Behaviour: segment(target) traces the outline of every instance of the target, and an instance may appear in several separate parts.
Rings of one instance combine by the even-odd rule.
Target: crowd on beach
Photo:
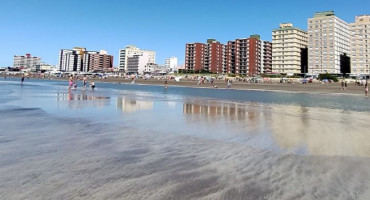
[[[87,87],[88,81],[86,80],[88,80],[87,76],[84,76],[83,78],[71,76],[69,78],[69,90],[73,89],[77,89],[77,85],[76,80],[82,81],[83,85],[82,89],[85,90]],[[91,90],[95,90],[95,83],[93,80],[89,82],[89,87],[90,85]]]
[[[171,82],[181,82],[188,85],[193,81],[195,86],[204,87],[219,88],[219,85],[223,85],[227,88],[232,88],[233,83],[238,84],[254,84],[258,85],[260,84],[264,85],[288,84],[292,85],[297,84],[308,84],[313,83],[317,84],[320,83],[324,85],[328,85],[334,82],[331,80],[319,80],[311,77],[309,78],[297,78],[281,77],[277,78],[265,77],[238,77],[240,76],[231,77],[224,75],[198,75],[194,74],[188,75],[160,75],[156,76],[148,75],[136,75],[114,76],[103,76],[91,75],[75,74],[77,75],[69,74],[55,75],[43,73],[15,74],[5,74],[0,74],[5,80],[7,76],[14,77],[21,77],[21,85],[26,78],[41,79],[47,79],[51,80],[56,79],[68,79],[68,89],[77,89],[78,83],[76,82],[81,81],[83,90],[87,89],[88,84],[92,91],[96,88],[94,80],[97,80],[121,83],[129,81],[134,85],[136,80],[150,81],[164,81],[164,88],[167,89]],[[342,79],[340,82],[340,90],[348,90],[348,85],[359,86],[363,87],[365,92],[365,96],[368,96],[368,83],[367,79],[355,80],[357,79]],[[89,78],[92,81],[88,81]]]

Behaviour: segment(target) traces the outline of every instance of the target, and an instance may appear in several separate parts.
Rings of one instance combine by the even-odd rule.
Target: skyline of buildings
[[[307,32],[299,28],[294,27],[292,23],[281,23],[278,29],[272,29],[272,42],[261,40],[258,35],[253,35],[249,38],[243,38],[223,44],[213,38],[204,43],[195,42],[186,44],[184,67],[189,70],[197,71],[201,70],[214,73],[227,73],[254,76],[263,73],[273,73],[296,74],[301,73],[316,74],[325,73],[340,74],[344,68],[349,68],[350,73],[370,73],[369,66],[369,47],[368,34],[370,30],[370,15],[356,16],[354,23],[349,24],[335,15],[334,11],[315,12],[313,17],[307,19]],[[113,57],[104,56],[104,52],[88,51],[84,48],[75,48],[74,50],[62,49],[59,56],[59,62],[60,70],[67,71],[85,72],[94,70],[113,69]],[[142,50],[133,45],[129,45],[119,51],[119,71],[127,73],[143,73],[148,63],[156,64],[156,51]],[[173,71],[177,65],[177,57],[166,58],[164,66]],[[14,60],[14,67],[24,66],[20,62]]]

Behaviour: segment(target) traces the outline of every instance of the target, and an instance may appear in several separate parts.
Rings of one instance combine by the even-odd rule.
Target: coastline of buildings
[[[289,75],[300,74],[316,75],[326,73],[339,75],[352,73],[357,74],[370,74],[370,33],[370,15],[366,15],[356,16],[355,22],[350,24],[347,23],[335,15],[334,11],[325,11],[323,12],[316,12],[313,17],[308,19],[308,32],[295,27],[290,23],[281,23],[279,28],[272,31],[272,42],[264,41],[260,40],[259,35],[253,35],[249,38],[230,41],[226,44],[222,44],[214,39],[208,40],[206,44],[202,43],[187,43],[185,51],[185,71],[190,72],[196,72],[225,73],[237,75],[250,76],[255,76],[261,74],[285,74]]]
[[[62,72],[88,72],[99,71],[110,72],[115,71],[127,74],[146,74],[156,72],[196,72],[222,74],[230,74],[246,76],[255,76],[263,74],[310,75],[316,75],[326,73],[338,75],[345,74],[370,74],[370,15],[355,16],[355,22],[349,24],[335,15],[334,11],[315,12],[313,17],[307,19],[307,31],[294,27],[292,23],[281,23],[278,29],[272,29],[272,42],[261,40],[260,35],[252,35],[248,38],[236,39],[223,44],[214,39],[207,39],[207,43],[186,43],[184,65],[178,65],[178,60],[175,56],[165,59],[164,67],[156,64],[156,52],[151,50],[143,50],[133,45],[129,45],[119,51],[119,65],[114,69],[113,64],[113,57],[103,50],[99,51],[87,51],[86,48],[76,47],[72,49],[61,49],[59,55],[58,70]],[[41,62],[41,57],[32,57],[30,53],[23,56],[14,55],[13,67],[25,71],[38,71],[49,70],[54,67]]]

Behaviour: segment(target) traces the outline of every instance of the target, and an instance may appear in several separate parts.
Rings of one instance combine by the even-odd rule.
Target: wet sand
[[[144,94],[134,90],[117,94],[106,84],[104,90],[90,91],[70,91],[62,84],[48,81],[27,83],[22,87],[11,81],[7,83],[0,82],[0,199],[152,199],[156,200],[179,199],[308,199],[370,199],[370,148],[368,144],[369,114],[367,99],[355,96],[341,96],[345,101],[338,101],[335,95],[285,95],[259,92],[258,102],[235,102],[191,96],[199,93],[172,92],[155,92],[152,86]],[[225,92],[229,96],[243,97],[236,91]],[[118,123],[111,123],[105,118],[118,117]],[[167,109],[166,107],[181,105],[179,110]],[[297,105],[293,102],[306,100],[308,104]],[[180,98],[174,94],[188,95],[185,99]],[[295,99],[288,105],[281,101]],[[62,111],[71,113],[56,115]],[[54,106],[60,108],[53,111]]]
[[[2,132],[0,138],[0,199],[156,199],[160,200],[173,199],[315,199],[370,199],[370,159],[358,157],[308,156],[288,155],[281,155],[268,151],[249,147],[242,144],[203,139],[194,137],[169,135],[153,132],[144,132],[128,127],[116,127],[88,121],[53,117],[38,109],[9,108],[0,110]],[[46,126],[39,126],[41,121]]]

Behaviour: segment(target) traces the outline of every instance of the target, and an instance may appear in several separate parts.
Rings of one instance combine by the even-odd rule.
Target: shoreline
[[[198,81],[185,80],[177,81],[173,80],[169,80],[167,84],[169,88],[172,86],[179,87],[215,89],[226,89],[244,91],[242,90],[251,91],[273,92],[290,93],[314,94],[331,95],[345,95],[364,96],[364,86],[357,86],[353,83],[349,83],[346,90],[341,90],[341,86],[340,82],[324,84],[320,83],[309,83],[305,84],[297,83],[247,83],[243,82],[235,81],[231,84],[231,88],[227,88],[227,83],[223,80],[215,80],[213,84],[217,86],[217,88],[211,87],[211,83],[207,82],[203,84],[197,85]],[[89,78],[88,81],[92,81],[104,83],[121,84],[125,84],[130,85],[132,81],[131,79],[117,78],[108,78],[104,79],[96,78]],[[151,85],[164,86],[164,79],[159,80],[157,79],[150,79],[146,80],[142,79],[136,79],[134,85]],[[53,77],[51,78],[38,78],[41,80],[47,80],[68,81],[68,78],[59,78]],[[9,76],[9,78],[21,78],[18,76]],[[30,77],[30,79],[39,79],[34,77]],[[81,82],[81,80],[77,80],[77,84]]]

